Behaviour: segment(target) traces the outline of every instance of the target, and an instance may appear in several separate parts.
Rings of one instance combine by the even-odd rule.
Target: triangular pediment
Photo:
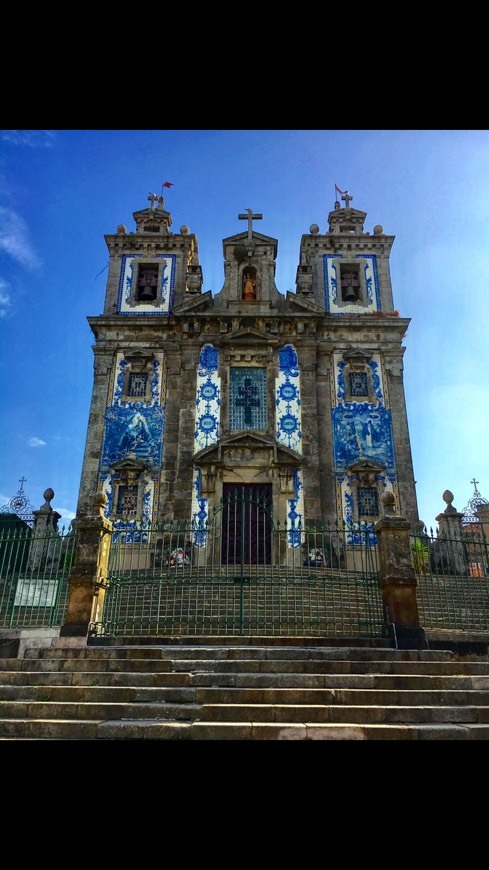
[[[278,240],[272,237],[253,231],[252,234],[252,239],[256,242],[268,244],[278,245]],[[238,243],[242,243],[249,239],[247,232],[242,232],[223,239],[223,245]]]
[[[173,307],[172,313],[177,316],[201,310],[207,309],[212,301],[212,291],[206,291],[205,293],[188,295],[183,301]]]
[[[252,328],[245,328],[245,329],[233,331],[222,338],[222,343],[225,344],[231,343],[262,344],[269,345],[271,342],[271,337],[267,334],[261,332]]]
[[[361,459],[348,466],[349,473],[355,476],[359,480],[361,484],[366,486],[373,485],[377,476],[384,472],[384,466],[374,461],[367,459]]]
[[[313,298],[314,297],[294,293],[288,290],[286,297],[287,304],[302,311],[306,311],[314,314],[321,315],[325,315],[325,307],[318,304]]]
[[[343,360],[351,365],[354,364],[366,365],[371,359],[372,357],[372,352],[366,352],[360,349],[348,348],[343,354]]]
[[[302,464],[302,456],[290,448],[278,443],[276,439],[261,435],[255,432],[245,432],[237,433],[226,437],[198,452],[194,457],[194,464],[198,466],[217,465],[224,463],[230,454],[235,454],[237,450],[242,452],[242,464],[253,463],[253,454],[262,453],[266,450],[270,455],[270,464],[277,465],[292,465],[299,468]]]

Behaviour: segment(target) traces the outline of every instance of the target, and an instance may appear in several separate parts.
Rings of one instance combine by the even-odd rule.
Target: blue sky
[[[93,337],[86,317],[102,314],[109,257],[104,238],[121,223],[134,230],[132,212],[146,207],[148,192],[160,193],[164,180],[174,185],[163,193],[176,233],[185,223],[198,239],[205,291],[219,292],[224,282],[222,239],[245,229],[236,216],[248,207],[264,216],[255,229],[278,239],[276,283],[282,294],[294,289],[301,237],[315,223],[326,233],[328,214],[335,202],[335,184],[353,194],[352,206],[367,213],[365,229],[371,233],[377,223],[395,238],[391,256],[391,272],[395,307],[411,321],[405,338],[404,375],[408,419],[420,517],[428,527],[436,527],[436,517],[446,506],[441,495],[447,488],[454,493],[454,506],[461,512],[473,494],[474,475],[482,495],[489,499],[489,353],[489,270],[489,130],[71,130],[0,130],[0,506],[5,505],[21,486],[35,509],[40,507],[47,486],[56,492],[52,504],[66,523],[75,515],[93,380]]]

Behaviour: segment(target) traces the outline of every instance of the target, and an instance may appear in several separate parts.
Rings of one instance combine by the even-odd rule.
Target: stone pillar
[[[43,492],[44,503],[39,510],[33,511],[34,521],[34,528],[31,540],[27,567],[31,570],[46,568],[59,557],[59,546],[60,542],[57,532],[58,521],[62,516],[51,507],[51,502],[54,497],[54,491],[51,487]]]
[[[87,637],[89,623],[99,620],[102,614],[111,536],[113,529],[112,522],[106,519],[103,513],[108,497],[100,491],[94,498],[94,515],[81,517],[74,520],[72,524],[76,534],[76,543],[75,558],[69,581],[68,601],[65,621],[60,631],[60,637]]]
[[[437,539],[433,542],[431,558],[433,573],[464,575],[468,574],[468,562],[466,542],[467,537],[464,531],[462,523],[464,517],[463,513],[457,511],[452,504],[454,496],[451,491],[445,490],[442,497],[447,505],[444,512],[437,515],[436,519],[438,526]]]
[[[424,631],[420,624],[416,592],[416,575],[412,564],[410,542],[411,523],[404,518],[395,514],[394,509],[395,498],[391,492],[386,492],[382,497],[385,515],[374,524],[378,542],[380,584],[384,608],[385,619],[392,645],[400,649],[427,649],[427,643]]]

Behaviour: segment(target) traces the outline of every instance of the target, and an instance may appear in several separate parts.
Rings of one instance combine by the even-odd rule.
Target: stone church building
[[[121,225],[105,238],[110,258],[103,314],[87,317],[94,336],[94,379],[77,514],[91,514],[95,492],[102,490],[107,497],[105,513],[118,529],[130,522],[156,522],[172,519],[205,521],[231,493],[244,489],[257,494],[270,509],[274,520],[291,527],[319,520],[342,524],[374,523],[382,513],[381,496],[387,491],[394,495],[396,510],[412,523],[419,521],[403,383],[403,339],[410,321],[395,311],[389,261],[394,236],[385,234],[381,225],[365,230],[367,213],[351,206],[352,197],[346,191],[329,212],[324,232],[314,223],[298,242],[295,292],[281,292],[275,281],[278,240],[257,231],[262,215],[249,210],[229,217],[232,234],[223,240],[224,273],[222,288],[218,293],[204,292],[197,237],[184,225],[175,233],[163,198],[150,194],[148,207],[133,213],[134,230]]]

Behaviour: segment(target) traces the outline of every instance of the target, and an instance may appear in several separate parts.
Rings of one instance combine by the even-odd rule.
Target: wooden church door
[[[245,486],[233,484],[223,484],[222,515],[222,537],[221,552],[223,564],[270,564],[272,560],[272,484],[249,484]]]

